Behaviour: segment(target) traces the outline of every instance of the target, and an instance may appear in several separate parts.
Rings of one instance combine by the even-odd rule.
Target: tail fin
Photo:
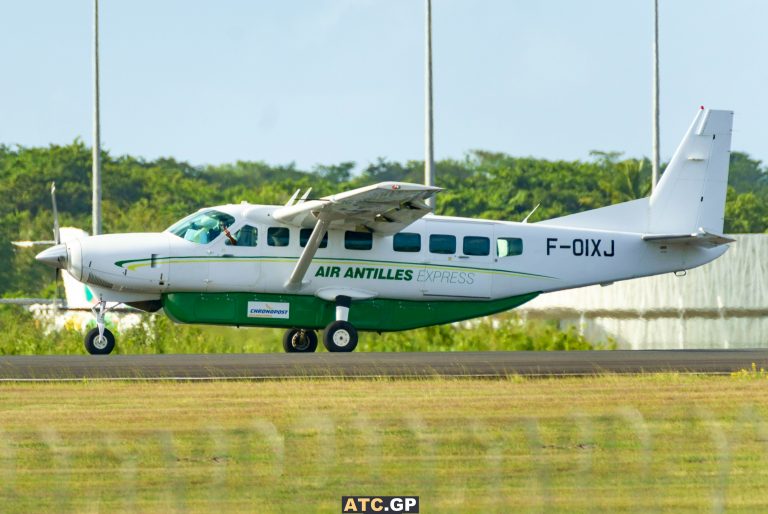
[[[700,234],[718,235],[722,233],[729,164],[733,113],[729,111],[700,109],[650,198],[644,198],[540,222],[541,225],[562,226],[643,233],[647,235],[663,235],[663,238],[646,238],[650,240],[665,240],[672,237],[697,235],[700,241]]]
[[[671,160],[666,170],[649,200],[649,233],[672,234],[703,232],[721,234],[723,230],[725,203],[729,166],[733,112],[721,110],[705,110],[701,108]]]

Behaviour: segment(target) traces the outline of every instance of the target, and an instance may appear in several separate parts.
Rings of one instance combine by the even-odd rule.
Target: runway
[[[759,368],[768,368],[768,349],[754,350],[657,350],[635,351],[507,352],[379,353],[251,354],[64,356],[0,356],[0,381],[52,381],[89,379],[124,380],[210,380],[236,379],[257,380],[280,378],[340,377],[345,378],[390,377],[472,377],[495,378],[513,375],[546,376],[592,375],[603,373],[677,372],[686,373],[726,374],[743,369],[751,369],[753,363]]]

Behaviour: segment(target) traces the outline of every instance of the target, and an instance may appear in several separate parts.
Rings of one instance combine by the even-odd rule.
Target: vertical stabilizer
[[[726,196],[730,153],[733,112],[722,110],[705,110],[701,108],[670,162],[649,201],[649,233],[682,234],[702,231],[720,234],[723,230],[725,201]]]

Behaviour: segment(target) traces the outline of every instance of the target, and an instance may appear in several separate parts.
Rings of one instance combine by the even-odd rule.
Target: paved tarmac
[[[755,366],[768,369],[768,349],[754,350],[657,350],[635,351],[514,352],[377,353],[253,354],[63,356],[14,356],[0,357],[0,381],[27,380],[45,381],[95,379],[178,379],[182,380],[219,379],[251,379],[326,377],[423,377],[431,376],[496,378],[517,374],[535,376],[591,375],[602,373],[633,373],[670,371],[688,373],[726,374]]]

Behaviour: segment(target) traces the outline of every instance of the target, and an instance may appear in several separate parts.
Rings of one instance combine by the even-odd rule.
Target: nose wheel
[[[100,334],[98,328],[94,328],[87,333],[84,342],[86,351],[92,355],[104,355],[109,354],[113,351],[115,344],[115,338],[111,331],[105,328],[104,327],[103,334]]]
[[[86,335],[84,341],[85,348],[88,353],[92,355],[103,355],[110,354],[113,350],[115,346],[115,338],[111,331],[105,327],[105,317],[108,310],[106,302],[102,300],[91,308],[92,312],[96,318],[97,327],[89,331]]]

